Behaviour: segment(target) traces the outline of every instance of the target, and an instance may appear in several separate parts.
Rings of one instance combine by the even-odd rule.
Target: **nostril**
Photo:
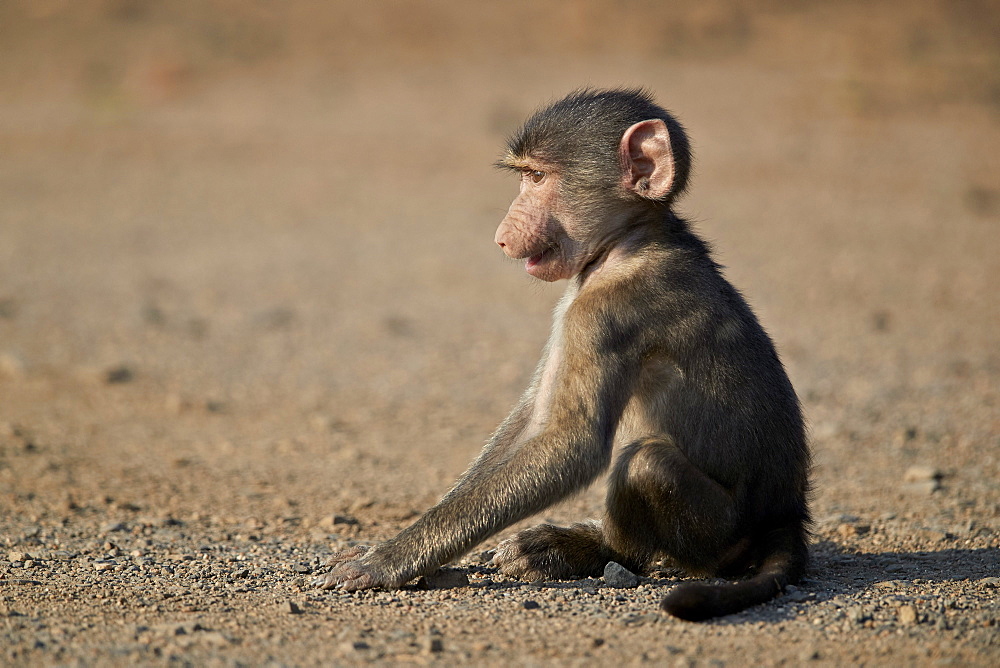
[[[501,241],[497,241],[496,243],[502,248],[505,248],[505,243]]]

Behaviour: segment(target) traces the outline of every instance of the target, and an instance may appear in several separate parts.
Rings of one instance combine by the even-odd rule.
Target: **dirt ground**
[[[317,665],[373,663],[556,665],[997,665],[1000,661],[1000,133],[1000,13],[993,2],[584,2],[422,3],[24,0],[0,5],[0,665]],[[348,594],[314,590],[307,584],[332,550],[391,537],[446,491],[517,398],[538,356],[561,287],[535,283],[491,241],[516,184],[491,168],[505,134],[539,105],[582,85],[645,85],[688,126],[697,156],[692,190],[682,203],[776,340],[810,420],[815,459],[813,564],[807,580],[771,603],[711,623],[684,623],[657,611],[676,574],[655,570],[635,588],[614,589],[601,580],[527,583],[504,580],[489,564],[490,540],[459,563],[467,586]],[[564,523],[600,513],[600,484],[543,516]]]

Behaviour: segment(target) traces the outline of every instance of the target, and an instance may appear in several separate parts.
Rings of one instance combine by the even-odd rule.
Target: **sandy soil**
[[[873,665],[996,665],[1000,659],[1000,299],[1000,14],[992,3],[741,3],[565,2],[443,3],[359,9],[358,3],[267,3],[38,0],[0,3],[0,623],[0,663],[10,665],[438,663],[442,664]],[[778,343],[811,422],[816,461],[814,565],[806,582],[769,604],[708,624],[683,623],[657,612],[657,602],[677,577],[658,571],[626,590],[597,581],[526,583],[503,580],[488,564],[489,541],[459,564],[468,586],[345,594],[313,590],[307,583],[332,550],[390,537],[443,494],[513,403],[536,361],[560,286],[538,285],[493,247],[492,234],[516,186],[490,167],[505,133],[537,105],[585,85],[646,85],[687,123],[698,165],[683,211],[695,220]],[[544,515],[560,523],[598,514],[602,497],[600,485]]]

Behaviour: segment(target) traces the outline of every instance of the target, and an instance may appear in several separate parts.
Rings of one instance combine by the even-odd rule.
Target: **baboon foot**
[[[600,527],[597,523],[583,523],[565,527],[543,524],[524,530],[500,543],[492,562],[509,578],[531,581],[542,580],[572,579],[601,574],[608,560],[612,558],[602,539]]]

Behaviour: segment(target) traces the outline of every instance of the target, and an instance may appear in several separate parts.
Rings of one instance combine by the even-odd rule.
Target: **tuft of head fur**
[[[612,195],[619,199],[625,195],[621,182],[620,142],[626,130],[637,122],[659,118],[667,125],[675,168],[674,186],[660,201],[667,204],[686,191],[691,165],[691,152],[689,140],[683,127],[668,111],[656,104],[649,92],[639,88],[601,89],[584,88],[576,91],[533,114],[519,129],[508,138],[506,154],[497,166],[518,169],[530,158],[555,167],[565,174],[567,188],[570,192],[584,188],[598,188],[604,196]]]

